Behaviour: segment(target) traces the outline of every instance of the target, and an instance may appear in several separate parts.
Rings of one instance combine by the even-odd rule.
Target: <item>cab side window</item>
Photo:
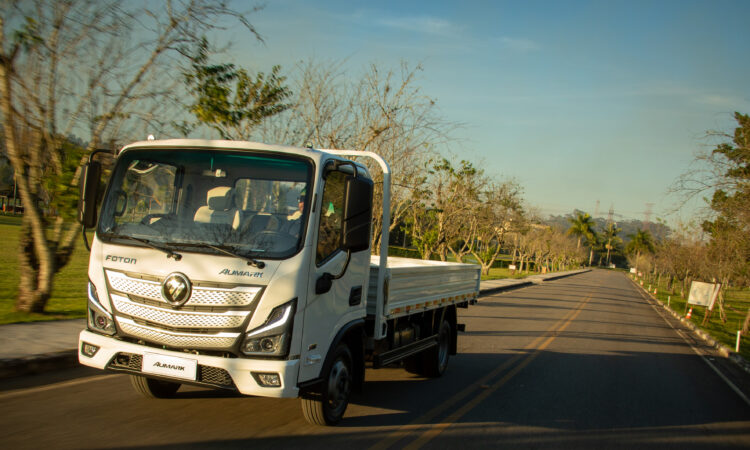
[[[316,264],[319,265],[333,255],[341,246],[343,205],[346,176],[343,172],[334,171],[329,173],[325,181],[322,198],[320,219],[318,231],[318,241],[316,253]]]

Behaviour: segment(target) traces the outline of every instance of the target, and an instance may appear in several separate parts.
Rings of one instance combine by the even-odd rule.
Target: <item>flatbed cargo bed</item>
[[[392,319],[452,304],[469,303],[475,302],[479,294],[480,272],[480,265],[414,259],[398,257],[388,257],[386,276],[386,297],[383,313],[386,319]],[[376,287],[379,262],[379,256],[373,255],[371,259],[367,303],[367,315],[375,315],[376,307]]]

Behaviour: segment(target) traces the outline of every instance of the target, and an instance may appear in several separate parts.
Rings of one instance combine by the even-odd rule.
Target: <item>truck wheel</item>
[[[423,375],[430,377],[440,377],[445,371],[449,361],[451,337],[451,327],[448,321],[443,321],[440,326],[438,334],[438,345],[422,353],[422,365]]]
[[[310,423],[316,425],[335,425],[341,420],[348,405],[353,382],[352,369],[352,357],[349,348],[344,344],[340,344],[335,350],[332,358],[332,362],[323,377],[323,382],[320,392],[307,392],[302,395],[301,404],[304,417]]]
[[[142,376],[130,375],[131,384],[137,392],[146,397],[151,398],[172,398],[182,384],[178,383],[147,378]]]

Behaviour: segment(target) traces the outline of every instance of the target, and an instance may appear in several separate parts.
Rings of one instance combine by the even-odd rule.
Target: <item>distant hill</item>
[[[614,222],[622,231],[618,235],[626,245],[631,239],[628,237],[635,234],[638,229],[648,229],[656,241],[663,240],[670,234],[671,230],[669,227],[661,223],[656,223],[652,222],[647,224],[641,220],[633,219],[624,220],[622,219]],[[564,232],[568,230],[571,225],[568,219],[575,217],[575,214],[583,211],[575,211],[574,213],[565,215],[551,215],[543,222],[546,224]],[[596,224],[595,231],[598,233],[605,229],[607,223],[607,219],[602,217],[598,217],[593,219]]]

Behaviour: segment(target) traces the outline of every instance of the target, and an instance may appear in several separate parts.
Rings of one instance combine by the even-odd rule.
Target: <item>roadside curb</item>
[[[649,300],[662,308],[687,327],[695,335],[702,339],[708,346],[714,348],[722,356],[733,362],[750,375],[750,363],[742,356],[738,354],[724,344],[719,342],[709,334],[677,312],[657,299],[649,292],[629,277],[626,277],[637,287],[647,294]]]
[[[550,281],[560,279],[567,277],[585,273],[589,272],[593,269],[588,268],[590,269],[584,269],[570,273],[566,273],[559,275],[555,276],[555,275],[545,278],[541,281]]]
[[[520,281],[522,282],[507,285],[503,286],[498,286],[482,289],[480,289],[479,294],[480,297],[499,292],[515,290],[520,288],[529,286],[535,284],[531,281]]]
[[[593,269],[582,269],[582,270],[567,272],[557,275],[552,274],[548,275],[533,275],[522,279],[518,279],[518,282],[510,283],[503,286],[497,286],[480,289],[479,293],[479,297],[499,292],[509,291],[532,285],[576,275],[589,272]]]
[[[79,365],[77,349],[61,351],[17,358],[0,359],[0,379],[4,379],[27,375],[35,374],[48,371],[71,368]]]

